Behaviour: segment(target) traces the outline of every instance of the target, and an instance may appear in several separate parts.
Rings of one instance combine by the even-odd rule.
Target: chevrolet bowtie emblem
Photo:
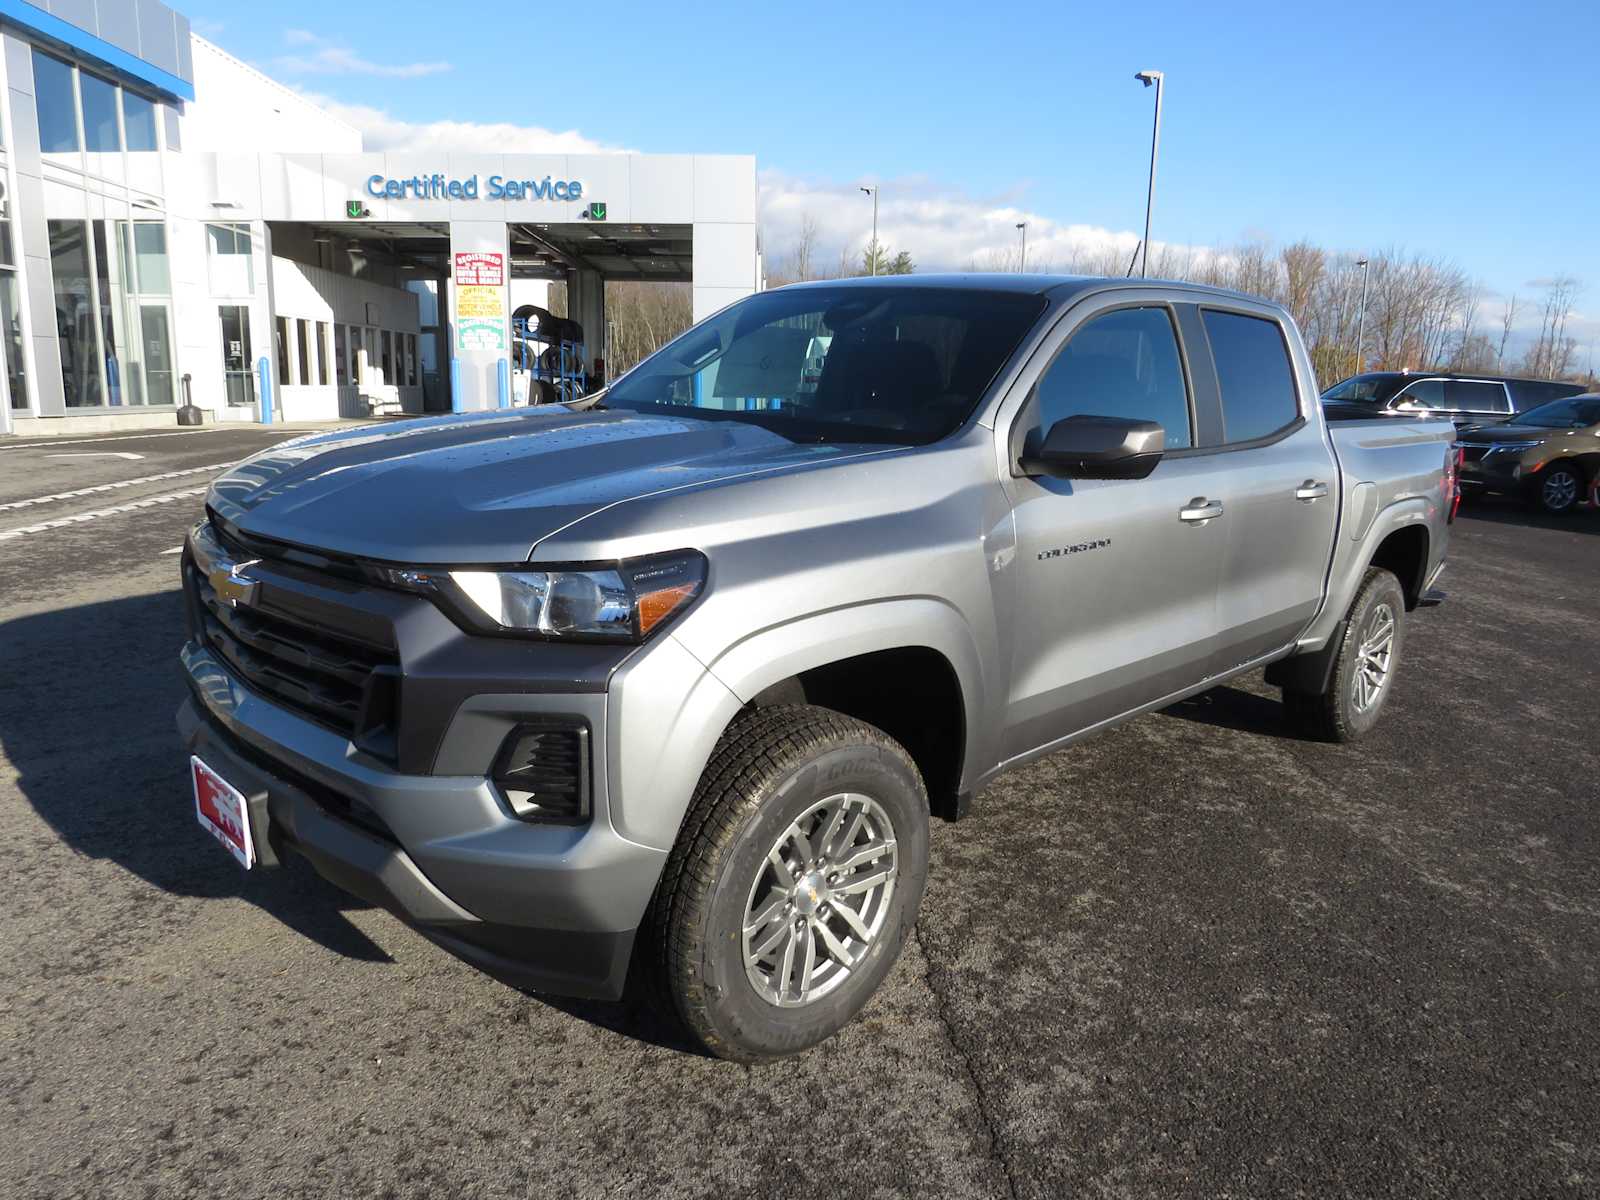
[[[240,573],[261,560],[250,560],[242,563],[219,562],[214,565],[208,576],[208,580],[218,598],[234,607],[253,605],[260,587],[260,582],[244,576]]]

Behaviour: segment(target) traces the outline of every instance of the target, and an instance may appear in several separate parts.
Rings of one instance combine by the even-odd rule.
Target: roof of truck
[[[1189,292],[1195,295],[1243,300],[1279,307],[1265,298],[1227,289],[1186,282],[1149,278],[1080,276],[1052,274],[968,272],[964,273],[921,273],[872,277],[864,276],[814,281],[785,285],[789,287],[812,287],[835,286],[890,288],[899,287],[928,287],[1054,295],[1058,298],[1090,289],[1148,287]]]

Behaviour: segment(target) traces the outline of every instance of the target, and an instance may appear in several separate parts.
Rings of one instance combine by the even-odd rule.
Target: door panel
[[[1184,522],[1178,513],[1197,497],[1216,498],[1221,471],[1215,455],[1164,460],[1147,479],[1115,481],[1024,479],[1015,481],[1019,600],[1004,755],[1009,759],[1203,680],[1215,655],[1216,594],[1231,512],[1205,522]]]
[[[1290,436],[1268,446],[1223,452],[1214,458],[1230,467],[1226,484],[1218,489],[1227,507],[1226,549],[1218,608],[1219,641],[1214,673],[1218,674],[1286,645],[1305,627],[1320,606],[1337,521],[1338,483],[1331,455],[1317,424],[1309,423]]]

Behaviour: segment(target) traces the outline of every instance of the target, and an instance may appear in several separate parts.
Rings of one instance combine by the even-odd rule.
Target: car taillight
[[[1460,483],[1460,470],[1464,460],[1465,450],[1458,445],[1453,444],[1447,448],[1442,481],[1442,498],[1447,510],[1447,522],[1453,523],[1458,513],[1462,498]]]

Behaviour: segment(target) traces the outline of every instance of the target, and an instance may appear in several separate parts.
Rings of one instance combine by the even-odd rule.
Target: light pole
[[[878,187],[863,187],[859,190],[872,196],[873,206],[872,239],[869,245],[870,265],[870,274],[875,277],[879,254],[878,245]]]
[[[1369,259],[1364,258],[1357,260],[1356,265],[1362,269],[1363,279],[1358,321],[1358,335],[1356,348],[1355,374],[1359,374],[1362,368],[1363,359],[1362,354],[1364,338],[1364,319],[1367,298]]]
[[[1026,267],[1026,234],[1027,222],[1023,221],[1016,224],[1015,228],[1019,230],[1021,235],[1021,242],[1019,254],[1019,273],[1025,271]]]
[[[1147,88],[1153,84],[1156,88],[1154,121],[1151,150],[1144,237],[1141,259],[1141,277],[1147,277],[1150,234],[1159,144],[1162,104],[1163,72],[1154,70],[1137,72],[1135,76]]]

